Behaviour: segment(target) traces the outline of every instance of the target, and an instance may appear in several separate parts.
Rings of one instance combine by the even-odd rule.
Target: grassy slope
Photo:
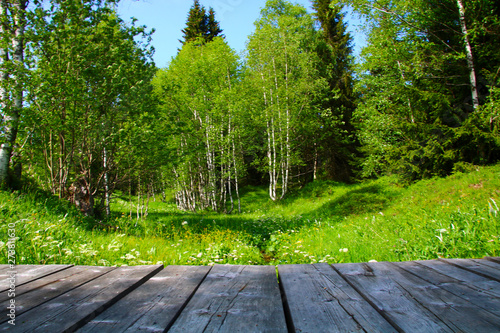
[[[265,188],[245,188],[242,200],[243,214],[219,215],[210,213],[196,214],[178,212],[172,203],[151,202],[148,219],[141,221],[128,219],[130,203],[122,198],[115,199],[113,219],[95,226],[95,222],[81,216],[72,208],[56,199],[34,194],[11,194],[0,191],[0,220],[4,221],[0,227],[0,263],[7,263],[7,231],[9,223],[16,223],[16,252],[18,264],[65,263],[95,265],[147,264],[161,262],[165,264],[211,264],[215,263],[256,264],[383,261],[430,259],[441,257],[476,257],[500,255],[500,215],[496,203],[500,204],[500,164],[467,174],[457,174],[447,178],[422,181],[407,188],[400,188],[390,177],[353,186],[326,182],[311,183],[279,204],[268,200]]]

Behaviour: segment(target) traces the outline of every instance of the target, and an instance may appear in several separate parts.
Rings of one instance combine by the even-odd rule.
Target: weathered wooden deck
[[[274,266],[230,266],[218,265],[211,267],[178,266],[94,267],[58,265],[40,266],[17,266],[15,327],[7,323],[6,309],[9,301],[7,278],[9,269],[7,265],[0,265],[0,297],[2,312],[0,319],[0,331],[25,332],[139,332],[288,332],[500,332],[500,258],[487,258],[479,260],[458,259],[389,263],[290,265],[278,266],[279,282]]]

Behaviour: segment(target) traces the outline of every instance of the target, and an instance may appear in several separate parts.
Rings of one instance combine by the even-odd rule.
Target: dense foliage
[[[352,182],[363,177],[397,176],[406,183],[494,163],[500,158],[499,114],[500,6],[493,0],[400,1],[378,0],[313,0],[311,14],[303,7],[285,0],[268,0],[261,11],[241,57],[227,44],[213,9],[207,10],[195,0],[188,14],[181,48],[166,68],[157,69],[152,61],[151,34],[145,27],[124,24],[115,11],[118,0],[67,0],[33,1],[0,1],[0,98],[2,119],[0,123],[0,185],[14,189],[29,183],[74,203],[83,213],[102,219],[111,216],[112,195],[118,191],[138,199],[128,205],[128,218],[148,216],[148,204],[154,196],[174,190],[177,208],[188,211],[210,210],[227,213],[245,211],[240,194],[246,185],[266,186],[271,201],[284,200],[290,192],[314,180]],[[343,8],[348,5],[365,19],[368,42],[356,67],[352,55],[352,39],[347,30]]]
[[[151,92],[151,80],[155,72],[155,67],[151,60],[152,51],[149,47],[150,35],[144,27],[126,26],[113,9],[116,2],[95,0],[89,1],[72,0],[64,1],[54,0],[47,4],[36,2],[26,9],[7,4],[8,14],[3,10],[4,19],[7,23],[16,24],[20,12],[27,23],[22,33],[23,56],[17,60],[15,66],[6,61],[2,62],[6,80],[2,80],[3,125],[2,136],[12,142],[6,144],[11,150],[10,155],[19,168],[23,166],[24,175],[59,197],[69,199],[88,215],[109,214],[110,198],[113,191],[131,172],[131,167],[141,167],[142,145],[147,138],[145,121],[155,110]],[[22,86],[25,105],[14,107],[19,102],[11,80]],[[11,185],[15,187],[15,176],[11,174]],[[17,32],[12,39],[20,38]],[[4,53],[11,51],[6,47]]]
[[[497,161],[499,157],[497,112],[498,100],[494,91],[498,84],[499,53],[490,51],[500,45],[499,2],[486,0],[408,1],[384,1],[354,0],[335,2],[351,5],[367,19],[368,45],[362,52],[363,58],[358,70],[359,80],[357,87],[360,97],[360,103],[354,114],[359,122],[359,137],[363,144],[366,158],[363,162],[364,175],[378,175],[395,172],[410,181],[431,176],[444,176],[465,163],[485,164]]]
[[[45,193],[32,193],[28,194],[0,192],[0,219],[5,222],[0,225],[0,264],[7,263],[7,232],[9,223],[15,224],[17,263],[23,264],[131,265],[150,264],[178,265],[249,264],[338,263],[342,262],[399,261],[445,258],[479,258],[500,255],[500,164],[489,167],[481,167],[467,174],[458,173],[446,178],[420,181],[405,189],[395,184],[396,179],[387,177],[361,184],[348,185],[327,181],[313,182],[279,202],[273,202],[268,196],[266,187],[247,187],[241,194],[242,206],[246,208],[240,215],[226,215],[207,212],[197,214],[179,211],[173,199],[166,203],[152,200],[149,218],[132,222],[127,217],[129,201],[136,198],[121,194],[113,204],[113,218],[96,226],[91,218],[82,216],[76,209],[65,202]]]

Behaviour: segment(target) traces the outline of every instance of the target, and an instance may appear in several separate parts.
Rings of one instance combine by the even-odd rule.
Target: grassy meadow
[[[135,265],[161,263],[165,265],[266,264],[365,262],[372,260],[383,261],[398,261],[443,258],[477,258],[487,256],[500,256],[500,165],[481,167],[468,173],[457,173],[449,177],[424,180],[407,187],[399,186],[395,178],[388,177],[352,185],[329,182],[313,182],[294,192],[281,202],[276,203],[269,200],[265,187],[245,187],[242,192],[242,214],[189,213],[178,211],[173,201],[161,202],[158,197],[151,201],[147,218],[138,220],[135,213],[135,199],[120,195],[114,199],[112,217],[105,221],[97,221],[83,216],[68,203],[42,193],[0,192],[0,263],[7,263],[8,228],[15,225],[17,264]]]

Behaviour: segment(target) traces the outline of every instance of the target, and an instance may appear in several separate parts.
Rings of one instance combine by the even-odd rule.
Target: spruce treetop
[[[215,37],[219,36],[223,37],[219,22],[215,18],[215,13],[213,9],[209,7],[208,13],[205,7],[200,4],[199,0],[194,0],[193,6],[191,7],[187,17],[186,28],[182,30],[183,34],[183,40],[179,40],[183,45],[189,42],[195,41],[196,39],[201,38],[206,42],[212,41]]]

